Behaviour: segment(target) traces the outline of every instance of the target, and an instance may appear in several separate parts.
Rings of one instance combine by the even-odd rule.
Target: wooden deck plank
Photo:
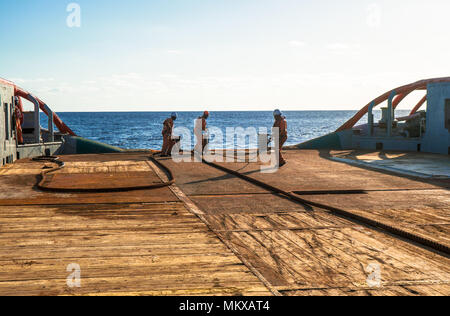
[[[43,164],[29,162],[15,165],[23,167],[3,169],[0,184],[5,185],[10,191],[0,193],[0,295],[124,295],[267,295],[271,294],[260,280],[237,258],[203,222],[188,210],[168,188],[114,193],[62,194],[35,190],[30,187],[36,183],[36,176],[42,169]],[[88,172],[106,179],[110,173],[120,177],[145,181],[162,182],[157,176],[149,179],[148,174],[154,175],[151,165],[147,163],[147,157],[136,157],[137,161],[133,160],[117,161],[118,155],[114,155],[115,160],[106,155],[102,155],[97,162],[95,156],[89,156],[90,161],[83,161],[83,157],[68,157],[68,167],[58,172],[57,176],[82,177],[76,182],[90,184],[91,178],[83,178]],[[82,287],[73,289],[67,286],[67,266],[73,263],[80,265]],[[28,198],[20,198],[10,190],[23,188],[21,195],[29,193]]]
[[[2,247],[16,247],[23,250],[28,247],[50,247],[55,249],[71,247],[79,247],[112,246],[116,247],[120,246],[157,245],[173,244],[178,245],[188,245],[192,243],[221,243],[216,237],[208,234],[205,230],[197,232],[177,233],[163,233],[159,232],[153,233],[146,230],[142,230],[134,229],[130,231],[117,230],[115,231],[89,231],[63,232],[44,232],[32,233],[8,234],[8,238],[2,238]]]
[[[380,288],[368,288],[364,289],[350,288],[322,289],[289,291],[283,292],[284,295],[289,296],[444,296],[440,291],[436,290],[437,287],[441,289],[448,285],[444,284],[439,286],[433,285],[405,286],[384,286]]]
[[[348,229],[343,229],[342,232],[350,238],[354,244],[360,244],[370,251],[374,251],[382,255],[390,256],[398,261],[397,265],[410,266],[418,270],[435,274],[438,278],[442,278],[443,281],[447,281],[450,277],[450,259],[430,251],[424,250],[404,241],[393,238],[386,239],[381,242],[380,233],[376,233],[368,230],[352,230],[350,235]]]
[[[315,212],[278,212],[273,214],[263,213],[250,214],[252,213],[233,214],[205,215],[211,225],[212,228],[218,231],[259,230],[269,230],[273,229],[280,230],[294,230],[333,227],[354,226],[355,224],[339,218],[334,217],[328,213],[321,211],[317,211]]]
[[[55,279],[67,277],[70,273],[67,273],[66,269],[68,265],[75,263],[81,266],[82,278],[110,277],[122,275],[133,276],[137,276],[141,275],[145,276],[156,275],[162,279],[167,275],[180,274],[184,275],[188,277],[201,274],[214,274],[215,272],[228,273],[232,278],[235,272],[241,272],[242,280],[254,280],[254,276],[250,274],[245,274],[248,270],[233,254],[218,255],[185,255],[175,256],[171,255],[161,256],[149,255],[145,256],[125,257],[87,258],[77,258],[76,263],[71,260],[58,258],[54,259],[36,259],[29,261],[1,261],[0,282],[10,281],[13,275],[15,281],[29,280],[34,279]]]
[[[190,245],[175,243],[168,245],[161,244],[155,245],[149,245],[141,244],[121,246],[102,246],[80,247],[40,247],[38,252],[28,249],[18,252],[16,247],[12,246],[8,248],[4,247],[0,248],[0,264],[9,261],[13,261],[25,263],[34,260],[52,259],[56,258],[65,259],[70,259],[124,257],[157,256],[155,257],[170,256],[202,255],[209,256],[223,255],[226,249],[223,248],[221,243],[206,243],[203,241],[190,240],[191,244],[195,242],[195,245]]]
[[[95,294],[100,295],[113,292],[122,293],[131,293],[134,295],[146,295],[150,290],[158,295],[170,295],[175,292],[182,290],[184,295],[195,294],[199,292],[203,294],[209,293],[211,294],[224,293],[230,295],[240,295],[247,292],[265,292],[265,287],[258,281],[241,281],[241,277],[229,277],[219,273],[208,276],[201,274],[188,278],[179,274],[175,275],[170,278],[160,279],[156,276],[141,276],[97,278],[92,279],[88,278],[82,279],[81,288],[69,288],[66,283],[66,278],[50,280],[37,280],[4,282],[0,282],[0,295],[4,296],[13,295],[21,296],[38,295],[91,295]],[[221,283],[219,278],[228,280]],[[266,296],[270,293],[266,291]]]

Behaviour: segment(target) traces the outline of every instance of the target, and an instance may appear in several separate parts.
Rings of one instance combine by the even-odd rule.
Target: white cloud
[[[289,46],[294,48],[298,48],[305,47],[307,45],[306,42],[296,40],[292,40],[289,42]]]
[[[20,78],[14,78],[9,81],[11,81],[17,84],[32,84],[39,83],[52,82],[56,80],[53,78],[34,78],[30,79]]]
[[[179,55],[183,54],[183,51],[179,50],[168,50],[167,53],[171,55]]]
[[[349,49],[349,46],[347,44],[341,43],[333,43],[328,45],[327,44],[327,49],[333,51],[343,51]]]
[[[328,45],[327,44],[326,49],[332,53],[340,55],[356,55],[360,54],[362,47],[360,44],[356,44],[338,43],[332,43]]]
[[[398,86],[420,79],[415,74],[397,73],[366,74],[329,72],[273,73],[262,75],[239,74],[233,75],[192,75],[170,74],[120,73],[76,80],[47,82],[37,80],[24,86],[50,106],[55,111],[132,111],[200,110],[206,105],[211,111],[224,110],[239,110],[244,104],[248,109],[269,110],[276,104],[286,110],[311,109],[358,109],[380,94]]]

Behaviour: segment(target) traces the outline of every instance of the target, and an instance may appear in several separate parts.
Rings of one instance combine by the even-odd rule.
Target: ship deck
[[[450,295],[450,259],[446,254],[390,233],[332,213],[327,209],[299,203],[206,164],[190,162],[177,163],[169,159],[159,159],[175,176],[175,184],[168,187],[120,192],[44,192],[36,187],[40,172],[52,164],[24,159],[0,169],[0,295],[304,295]],[[274,174],[260,173],[261,164],[244,161],[218,164],[311,201],[339,208],[395,227],[443,245],[450,246],[450,180],[442,178],[425,178],[331,160],[335,157],[350,157],[344,152],[290,150],[285,152],[288,164]],[[114,188],[139,184],[156,184],[167,180],[167,175],[148,158],[148,153],[126,153],[119,154],[60,156],[67,166],[48,177],[48,184],[57,187],[83,186],[91,188],[108,185]],[[77,264],[81,270],[81,287],[69,287],[67,266]],[[380,267],[381,282],[379,287],[368,284],[369,265]]]

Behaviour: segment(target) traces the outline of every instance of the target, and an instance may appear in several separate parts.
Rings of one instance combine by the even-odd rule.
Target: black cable
[[[450,247],[432,240],[416,235],[395,227],[350,212],[327,205],[307,200],[300,197],[292,193],[283,190],[235,171],[214,163],[203,160],[204,163],[227,173],[235,176],[262,188],[267,190],[284,196],[303,205],[320,208],[328,211],[337,216],[372,227],[383,230],[391,234],[443,253],[448,257],[450,254]]]

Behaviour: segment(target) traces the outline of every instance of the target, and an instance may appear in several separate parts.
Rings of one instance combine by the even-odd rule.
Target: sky
[[[54,0],[0,0],[0,77],[11,80],[41,98],[55,111],[171,111],[274,110],[357,110],[379,95],[391,89],[417,80],[450,75],[450,43],[448,31],[450,27],[450,0],[368,0],[127,0],[80,0],[76,1]],[[401,107],[408,108],[414,105],[422,96],[413,94]],[[80,10],[69,7],[73,3],[77,4]]]

